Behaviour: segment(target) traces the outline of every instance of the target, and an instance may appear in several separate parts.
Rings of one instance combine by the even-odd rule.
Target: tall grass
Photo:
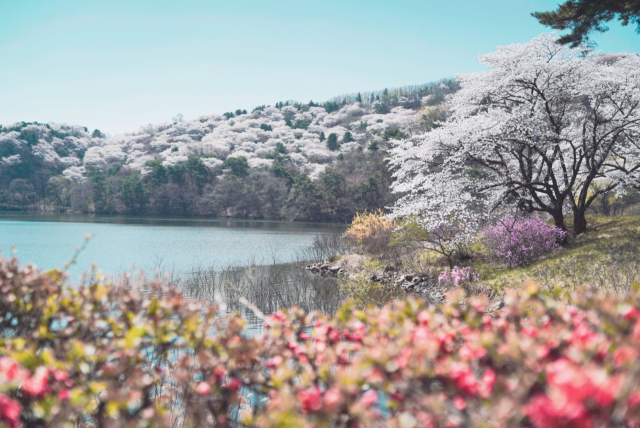
[[[240,311],[253,323],[260,322],[242,303],[243,297],[264,313],[269,314],[288,307],[298,307],[308,311],[317,311],[330,314],[334,314],[343,299],[343,295],[336,279],[312,274],[304,270],[305,262],[301,261],[292,263],[261,266],[253,264],[249,265],[234,265],[218,268],[214,266],[194,268],[180,280],[180,285],[187,296],[194,299],[220,303],[229,311]]]
[[[302,260],[316,262],[327,260],[333,261],[340,255],[347,253],[348,249],[346,240],[341,232],[333,232],[331,233],[321,233],[316,235],[311,245],[298,253],[298,260]]]

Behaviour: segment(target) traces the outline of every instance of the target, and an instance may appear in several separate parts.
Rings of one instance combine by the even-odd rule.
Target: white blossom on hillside
[[[522,210],[545,212],[552,216],[557,226],[564,227],[565,207],[574,213],[574,232],[581,233],[586,226],[584,213],[597,196],[607,191],[640,183],[640,57],[631,54],[612,61],[598,61],[594,53],[558,45],[554,35],[543,35],[528,43],[501,47],[498,51],[481,57],[481,61],[490,71],[459,76],[461,88],[449,101],[451,118],[439,127],[399,143],[392,151],[391,165],[396,167],[394,192],[406,194],[393,209],[396,216],[422,215],[430,227],[455,219],[466,223],[501,206],[519,206]]]
[[[0,163],[4,166],[10,166],[18,164],[21,162],[21,157],[18,153],[14,155],[9,156],[1,158],[0,159]]]
[[[75,182],[82,182],[87,179],[85,178],[86,171],[85,167],[81,166],[73,166],[63,171],[62,175],[70,179]]]

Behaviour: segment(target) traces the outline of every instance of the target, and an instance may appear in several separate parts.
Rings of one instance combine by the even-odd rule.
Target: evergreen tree
[[[637,31],[640,35],[640,1],[636,0],[568,0],[558,6],[557,10],[545,12],[536,12],[532,14],[541,24],[549,26],[557,30],[564,30],[571,29],[570,33],[559,38],[558,42],[562,44],[571,44],[571,47],[577,47],[582,44],[589,44],[589,34],[594,31],[604,32],[609,29],[604,23],[617,18],[625,26],[632,23],[637,25]]]
[[[337,134],[333,133],[332,133],[328,136],[327,143],[327,148],[332,151],[338,150],[340,147],[340,143],[339,145]]]
[[[232,174],[241,177],[248,176],[249,168],[247,160],[243,155],[238,157],[230,157],[225,160],[223,164],[224,168],[230,169]]]
[[[346,131],[343,136],[343,143],[348,143],[354,141],[353,137],[350,131]]]
[[[319,138],[321,142],[325,140],[325,136],[324,132],[321,132],[319,136]]]
[[[190,181],[200,188],[208,181],[208,171],[201,158],[196,156],[189,156],[186,164],[187,172],[189,176]]]
[[[167,171],[163,164],[162,165],[162,160],[154,160],[146,162],[145,166],[151,168],[151,172],[145,176],[147,180],[152,186],[157,186],[168,182],[168,178]]]
[[[287,152],[287,151],[283,143],[279,142],[275,144],[275,147],[274,152],[278,154],[286,154]]]
[[[135,214],[139,214],[143,212],[148,200],[148,194],[146,190],[142,179],[140,173],[136,171],[135,173],[131,174],[123,179],[121,183],[122,200],[128,212]]]

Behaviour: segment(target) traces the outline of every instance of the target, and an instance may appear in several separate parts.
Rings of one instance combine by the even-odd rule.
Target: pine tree
[[[577,47],[581,44],[587,44],[589,40],[589,33],[596,31],[603,32],[609,30],[605,23],[616,18],[625,26],[632,22],[637,25],[637,31],[640,35],[640,2],[636,0],[569,0],[559,5],[556,10],[547,12],[536,12],[532,14],[541,24],[549,26],[557,30],[571,29],[570,33],[559,38],[558,42],[562,44],[569,44],[573,47]]]
[[[350,131],[346,131],[343,136],[343,143],[348,143],[354,141],[353,137]]]
[[[339,145],[337,134],[333,133],[332,133],[328,136],[327,143],[327,148],[332,151],[338,150],[340,147],[340,143]]]

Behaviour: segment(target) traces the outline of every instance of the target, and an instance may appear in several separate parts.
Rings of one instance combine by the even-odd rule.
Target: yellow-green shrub
[[[394,221],[386,217],[380,209],[376,212],[368,213],[366,212],[357,214],[354,219],[351,225],[343,235],[347,241],[348,246],[355,251],[364,254],[379,256],[388,252],[390,240],[394,229]]]

